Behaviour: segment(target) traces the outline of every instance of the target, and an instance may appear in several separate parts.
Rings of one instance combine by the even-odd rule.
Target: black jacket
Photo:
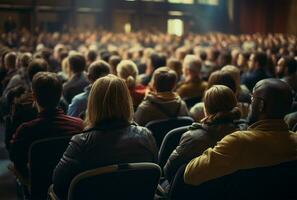
[[[113,164],[135,162],[156,162],[157,156],[157,149],[154,138],[149,130],[143,127],[132,124],[128,124],[123,122],[106,122],[95,128],[85,131],[81,134],[74,136],[71,140],[69,145],[62,158],[54,170],[53,179],[55,193],[62,199],[66,199],[68,188],[72,179],[78,174],[84,171]]]

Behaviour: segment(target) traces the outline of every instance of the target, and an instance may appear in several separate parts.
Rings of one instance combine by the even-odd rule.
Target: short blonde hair
[[[110,74],[96,80],[92,86],[89,96],[85,123],[87,128],[91,128],[94,127],[104,120],[120,120],[128,122],[131,122],[133,118],[133,106],[131,97],[125,81],[120,78],[114,75]]]
[[[138,74],[138,69],[136,65],[133,61],[129,60],[122,60],[117,66],[116,71],[118,76],[126,81],[128,88],[132,88],[135,87],[136,83],[136,81]]]

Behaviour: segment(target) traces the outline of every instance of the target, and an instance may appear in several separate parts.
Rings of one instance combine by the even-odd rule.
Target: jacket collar
[[[248,127],[248,130],[252,130],[269,131],[288,131],[288,127],[284,120],[282,119],[267,119],[265,120],[261,120],[255,123]]]
[[[89,128],[88,128],[84,131],[82,132],[87,132],[97,130],[112,130],[121,129],[126,127],[132,124],[134,124],[135,123],[126,122],[128,121],[118,120],[104,120],[102,121],[98,124],[93,127]]]
[[[38,112],[38,117],[49,117],[57,115],[63,114],[63,110],[62,110],[58,108],[53,108],[55,109],[48,109],[44,110],[39,113]]]

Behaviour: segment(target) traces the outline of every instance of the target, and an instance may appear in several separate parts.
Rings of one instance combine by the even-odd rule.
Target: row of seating
[[[30,197],[33,199],[38,199],[43,198],[47,191],[48,186],[52,183],[52,176],[53,170],[61,158],[69,143],[71,137],[59,137],[57,138],[45,139],[37,141],[32,144],[30,148],[29,155],[29,161]],[[187,131],[189,125],[192,125],[193,119],[189,117],[180,117],[176,118],[162,120],[157,120],[150,122],[147,126],[152,132],[157,141],[158,147],[161,146],[159,151],[158,162],[161,168],[164,166],[167,160],[171,153],[178,144],[182,134]]]
[[[178,145],[181,135],[188,130],[189,126],[193,120],[187,117],[182,117],[174,119],[159,120],[149,123],[147,126],[154,134],[159,136],[163,134],[164,138],[159,137],[160,148],[158,158],[158,165],[153,163],[131,163],[127,164],[123,163],[86,171],[76,176],[72,181],[69,191],[69,199],[98,199],[94,197],[100,197],[103,199],[153,199],[157,187],[162,173],[162,169],[174,148]],[[288,194],[288,199],[295,196],[289,192],[297,190],[297,161],[270,168],[272,170],[262,169],[251,170],[247,173],[243,172],[238,172],[234,176],[228,177],[209,182],[198,187],[188,186],[183,181],[184,165],[178,172],[169,190],[168,198],[173,199],[190,199],[197,195],[202,195],[200,199],[209,199],[218,198],[220,193],[224,194],[228,191],[232,197],[238,196],[242,197],[255,195],[248,190],[252,188],[252,192],[263,189],[262,194],[270,195],[264,189],[269,187],[274,188],[278,188],[280,194]],[[59,161],[67,147],[71,137],[60,137],[37,141],[32,144],[29,153],[29,159],[30,199],[35,200],[45,199],[49,188],[49,199],[57,199],[51,186],[53,170]],[[231,191],[235,188],[238,193]],[[275,173],[275,177],[270,175]],[[296,190],[292,190],[294,186]],[[217,191],[214,193],[210,191]],[[247,192],[241,193],[246,190]],[[161,195],[166,196],[166,194]]]

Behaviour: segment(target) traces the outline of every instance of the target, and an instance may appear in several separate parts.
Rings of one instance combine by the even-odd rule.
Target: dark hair
[[[92,62],[96,60],[97,56],[97,52],[95,50],[91,50],[89,51],[88,51],[87,55],[87,59]]]
[[[260,67],[266,67],[268,59],[266,54],[263,52],[256,52],[254,57],[254,61],[258,63]]]
[[[61,97],[62,91],[62,84],[58,78],[57,74],[49,72],[38,72],[34,77],[32,83],[32,89],[34,94],[36,98],[37,103],[42,107],[46,109],[51,109],[57,107],[59,103]]]
[[[166,56],[163,54],[152,53],[150,56],[151,63],[154,70],[155,70],[160,67],[166,66]]]
[[[176,84],[177,80],[177,76],[176,72],[167,67],[161,67],[154,71],[153,78],[154,87],[157,92],[168,92],[172,91]]]
[[[200,59],[203,61],[205,61],[207,58],[207,53],[205,51],[201,51],[199,57],[200,55]]]
[[[220,63],[220,67],[225,67],[223,66],[227,65],[231,64],[232,60],[232,56],[230,52],[228,51],[224,51],[220,54],[219,59]]]
[[[110,65],[106,62],[102,60],[99,60],[92,63],[91,64],[88,69],[88,74],[89,78],[93,81],[95,81],[99,78],[105,76],[110,73]]]
[[[52,54],[52,51],[50,49],[46,48],[45,48],[43,49],[42,49],[40,53],[41,53],[42,58],[48,62],[49,61]]]
[[[287,57],[285,58],[284,67],[287,68],[289,76],[290,75],[295,74],[297,70],[297,61],[292,57]]]
[[[33,59],[31,63],[29,65],[27,70],[28,76],[30,81],[32,81],[33,78],[35,74],[37,74],[39,72],[44,72],[48,70],[48,64],[44,59],[36,58],[38,59]]]
[[[211,74],[208,81],[208,88],[209,88],[214,85],[223,85],[229,87],[235,94],[237,90],[235,81],[233,77],[226,71],[224,71],[220,70],[222,71],[216,71],[212,73]]]
[[[86,65],[86,61],[83,55],[77,53],[77,54],[70,55],[69,58],[69,62],[70,70],[75,73],[79,73],[83,71],[84,71]]]
[[[116,73],[116,68],[117,66],[121,61],[122,60],[120,56],[116,55],[112,55],[109,59],[109,62],[111,69],[112,67],[111,71],[112,69],[112,73]]]
[[[104,50],[100,52],[100,58],[106,62],[108,62],[111,55],[109,52],[110,51]]]
[[[32,61],[32,57],[31,53],[27,52],[25,53],[23,53],[20,57],[20,63],[21,67],[27,68]]]

